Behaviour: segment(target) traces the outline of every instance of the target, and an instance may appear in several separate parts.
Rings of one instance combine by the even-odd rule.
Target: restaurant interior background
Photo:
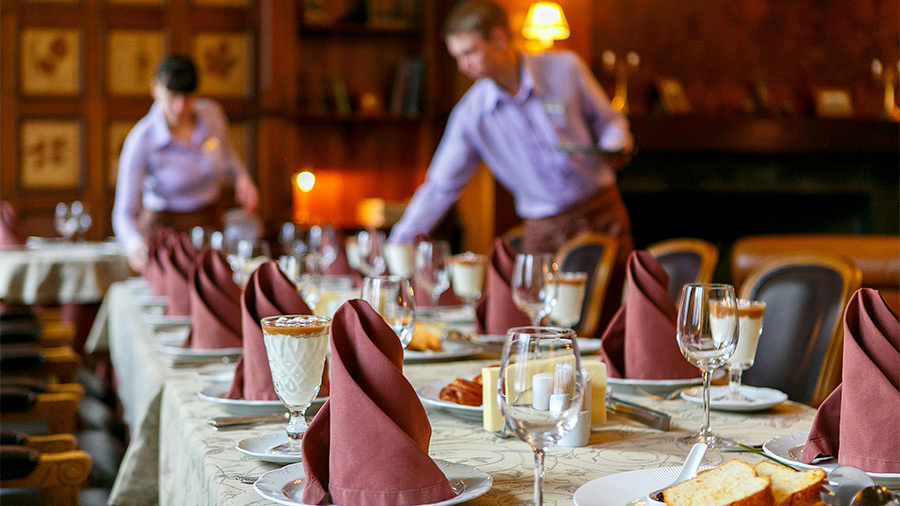
[[[329,220],[348,230],[394,218],[422,179],[449,112],[470,83],[460,76],[440,37],[440,24],[453,0],[0,0],[2,73],[0,77],[0,198],[12,202],[29,235],[53,235],[53,209],[59,201],[83,200],[95,223],[87,236],[95,241],[110,235],[116,160],[125,135],[150,107],[149,81],[157,60],[168,51],[193,54],[202,72],[200,93],[221,101],[229,115],[232,138],[261,187],[261,213],[271,233],[299,209],[311,220]],[[630,211],[637,247],[669,237],[700,237],[718,244],[724,256],[733,239],[749,234],[795,232],[900,234],[898,196],[899,124],[884,111],[885,77],[896,73],[900,51],[900,14],[897,0],[819,1],[721,0],[560,0],[571,28],[571,37],[553,46],[575,50],[588,62],[611,98],[616,92],[615,70],[608,69],[609,52],[621,63],[629,51],[639,55],[639,66],[626,66],[629,115],[639,152],[620,176],[620,186]],[[483,168],[467,187],[451,218],[462,238],[459,247],[485,252],[492,238],[516,223],[510,200]],[[317,181],[311,193],[293,195],[292,174],[312,169]],[[518,35],[530,1],[504,0]],[[883,62],[881,81],[872,74],[873,59]]]

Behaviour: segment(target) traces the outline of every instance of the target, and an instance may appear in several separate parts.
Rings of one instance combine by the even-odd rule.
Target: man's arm
[[[607,151],[622,151],[626,157],[633,147],[633,142],[627,118],[619,111],[613,107],[605,92],[587,66],[579,57],[573,55],[575,70],[577,75],[575,81],[582,98],[582,113],[587,118],[598,140],[598,145]],[[609,162],[616,162],[612,158]]]
[[[401,219],[393,228],[389,238],[389,242],[411,242],[417,234],[428,234],[457,200],[464,186],[472,176],[480,158],[477,152],[466,138],[461,112],[457,108],[451,115],[447,127],[426,175],[426,180],[416,191]]]
[[[228,134],[228,121],[224,111],[219,104],[211,102],[213,112],[211,120],[217,123],[213,126],[220,134],[222,148],[225,154],[228,175],[234,187],[236,201],[247,212],[254,212],[258,205],[258,189],[249,174],[248,169],[231,143]]]

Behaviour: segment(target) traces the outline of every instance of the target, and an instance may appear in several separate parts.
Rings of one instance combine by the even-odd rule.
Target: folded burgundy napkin
[[[872,473],[900,473],[900,320],[876,289],[862,288],[853,295],[845,311],[842,374],[842,382],[819,407],[802,454],[802,460],[807,463],[820,456],[836,455],[840,465],[855,466]]]
[[[476,306],[476,332],[486,334],[505,334],[509,328],[530,325],[530,318],[515,306],[512,296],[511,285],[515,264],[516,251],[503,238],[496,238],[488,254],[488,260],[484,293]]]
[[[190,315],[190,295],[188,279],[197,252],[191,243],[190,236],[186,233],[179,233],[169,237],[167,254],[161,256],[161,265],[165,281],[166,291],[165,295],[170,299],[166,310],[166,315]]]
[[[226,398],[233,399],[258,400],[277,400],[271,376],[260,321],[264,317],[282,315],[311,315],[312,313],[298,292],[296,286],[279,268],[275,261],[267,261],[252,273],[243,291],[241,299],[241,320],[243,352],[238,361],[233,381]],[[329,396],[328,370],[326,366],[318,396]]]
[[[327,267],[323,271],[323,275],[331,275],[335,276],[340,275],[346,275],[359,274],[350,267],[345,248],[343,246],[345,243],[344,237],[339,232],[335,232],[338,234],[340,247],[336,248],[335,254],[336,254],[335,260]]]
[[[626,273],[627,296],[625,301],[603,332],[601,350],[610,377],[636,379],[680,379],[700,376],[699,369],[689,364],[681,353],[676,340],[677,307],[668,292],[668,276],[659,262],[650,254],[645,251],[635,250],[629,257]]]
[[[191,331],[183,346],[200,349],[233,348],[242,346],[241,331],[241,288],[233,281],[233,272],[226,260],[224,254],[207,246],[202,249],[189,276],[190,310],[192,324]]]
[[[17,215],[10,202],[0,201],[0,249],[17,247],[24,244],[24,237],[21,231]]]
[[[334,504],[382,506],[434,503],[455,497],[447,479],[428,454],[432,426],[416,393],[402,373],[403,351],[397,336],[368,303],[360,299],[353,299],[343,304],[334,315],[331,327],[331,396],[310,424],[303,439],[302,458],[306,479],[302,499],[306,504],[319,504],[326,500]]]
[[[167,292],[166,280],[164,274],[162,260],[163,257],[169,255],[169,236],[175,233],[170,229],[161,227],[154,230],[150,235],[148,242],[148,260],[143,275],[150,285],[153,296],[164,296]]]

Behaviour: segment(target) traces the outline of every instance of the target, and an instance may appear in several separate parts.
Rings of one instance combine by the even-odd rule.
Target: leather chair
[[[587,232],[576,235],[564,243],[556,253],[556,258],[560,272],[586,272],[588,276],[586,283],[586,291],[581,313],[581,319],[575,330],[580,336],[593,337],[598,334],[599,321],[601,316],[611,272],[615,262],[618,248],[618,240],[614,237],[599,233]]]
[[[743,381],[749,385],[775,388],[785,392],[791,400],[818,406],[841,381],[843,314],[850,297],[861,285],[861,272],[851,259],[832,255],[809,253],[790,253],[771,257],[749,272],[739,289],[740,298],[765,301],[767,305],[754,365],[743,373]]]
[[[731,255],[731,271],[733,283],[738,287],[752,269],[771,256],[784,253],[806,251],[838,255],[849,257],[853,260],[862,272],[862,286],[878,290],[890,306],[896,311],[900,311],[900,236],[892,235],[811,234],[775,234],[743,237],[734,243]]]
[[[502,234],[502,238],[508,242],[515,252],[522,252],[522,244],[524,232],[524,226],[520,224],[512,227]]]
[[[669,276],[669,293],[673,300],[678,301],[683,285],[689,283],[709,283],[712,279],[717,264],[719,252],[715,245],[701,239],[689,238],[675,238],[657,242],[648,246],[646,250],[658,260]]]

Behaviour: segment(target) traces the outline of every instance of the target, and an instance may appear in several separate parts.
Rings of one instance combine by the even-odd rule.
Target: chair
[[[577,329],[579,335],[592,338],[597,332],[611,272],[616,258],[618,247],[618,240],[614,237],[605,234],[590,232],[584,232],[576,235],[564,243],[556,253],[556,260],[559,265],[560,272],[585,272],[589,275],[586,284],[586,292],[581,312],[581,319]]]
[[[515,252],[522,252],[522,244],[524,232],[524,226],[520,224],[512,227],[502,234],[502,238],[508,242]]]
[[[788,253],[770,258],[752,270],[739,288],[740,298],[765,301],[767,305],[754,366],[743,373],[743,380],[750,385],[776,388],[785,392],[791,400],[818,406],[840,382],[841,378],[843,312],[851,296],[861,285],[861,272],[852,260],[834,255],[807,253]]]
[[[681,288],[688,283],[707,283],[711,281],[717,264],[718,256],[718,249],[715,245],[701,239],[687,238],[675,238],[656,242],[645,249],[659,261],[669,277],[669,293],[673,300],[677,301],[680,296]]]
[[[83,391],[80,385],[72,383],[34,388],[25,384],[10,384],[4,381],[0,399],[0,421],[5,425],[13,424],[21,426],[27,425],[30,429],[35,428],[35,424],[45,424],[47,434],[71,433],[75,432],[79,423],[78,412],[78,407],[83,395]]]
[[[40,378],[62,383],[69,383],[73,382],[81,364],[80,358],[71,348],[66,346],[47,348],[32,346],[4,346],[0,355],[0,368],[3,378],[20,377]]]
[[[79,493],[88,478],[92,465],[91,458],[83,451],[74,449],[74,439],[71,439],[72,446],[69,450],[58,452],[44,452],[36,449],[26,441],[23,445],[0,445],[0,489],[40,489],[43,503],[58,506],[77,506],[79,502]]]

